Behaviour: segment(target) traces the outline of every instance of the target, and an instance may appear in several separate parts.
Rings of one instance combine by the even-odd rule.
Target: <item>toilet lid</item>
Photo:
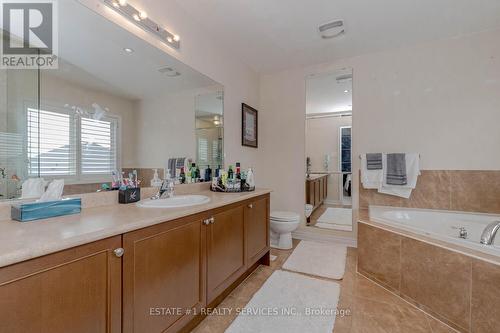
[[[272,211],[270,215],[271,220],[280,221],[296,221],[300,220],[300,218],[299,214],[293,212],[279,211]]]

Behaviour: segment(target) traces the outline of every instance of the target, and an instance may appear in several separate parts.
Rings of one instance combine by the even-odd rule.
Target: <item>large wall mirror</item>
[[[143,186],[149,186],[154,169],[158,169],[160,177],[164,177],[170,158],[185,157],[187,162],[196,162],[202,166],[223,165],[223,86],[172,57],[74,0],[59,1],[59,69],[34,70],[18,69],[0,70],[0,199],[20,198],[22,182],[32,177],[66,180],[65,195],[99,190],[102,183],[111,182],[111,172],[137,169]]]

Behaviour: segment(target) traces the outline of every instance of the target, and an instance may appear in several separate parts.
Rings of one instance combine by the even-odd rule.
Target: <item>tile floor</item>
[[[333,333],[410,333],[414,332],[441,333],[455,332],[454,330],[443,324],[362,276],[356,273],[356,264],[357,256],[356,249],[349,247],[346,264],[346,272],[343,280],[339,282],[341,286],[341,291],[338,308],[349,314],[344,316],[337,316]],[[271,262],[271,267],[260,266],[217,307],[223,309],[234,309],[244,307],[254,294],[274,271],[280,269],[293,250],[278,250],[272,249],[271,253],[277,256],[276,260]],[[198,333],[223,333],[236,316],[235,312],[223,314],[219,310],[217,314],[213,314],[204,319],[192,332]],[[294,247],[300,241],[294,241]]]

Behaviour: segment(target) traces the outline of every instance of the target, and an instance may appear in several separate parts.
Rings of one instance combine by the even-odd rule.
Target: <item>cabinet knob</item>
[[[123,248],[118,248],[113,251],[113,252],[116,257],[122,257],[125,251]]]
[[[248,208],[252,209],[253,208],[253,204],[250,204],[249,203]]]

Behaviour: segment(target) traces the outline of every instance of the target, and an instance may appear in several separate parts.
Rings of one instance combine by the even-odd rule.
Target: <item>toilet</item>
[[[270,213],[270,239],[271,247],[279,249],[292,249],[292,237],[291,233],[299,227],[300,221],[300,215],[293,212],[275,211]]]

